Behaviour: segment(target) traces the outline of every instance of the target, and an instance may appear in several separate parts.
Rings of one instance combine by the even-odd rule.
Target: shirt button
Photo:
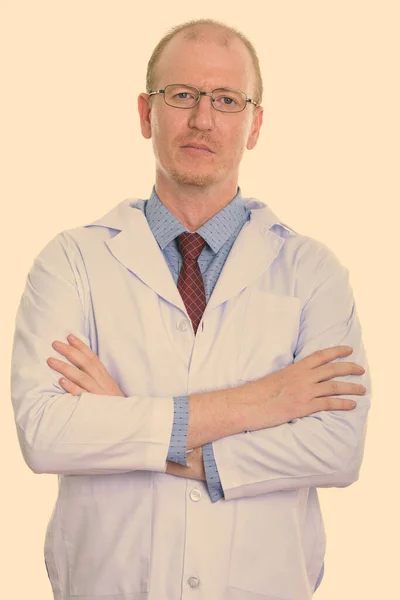
[[[199,579],[195,577],[190,577],[187,581],[187,583],[188,587],[193,589],[194,588],[198,587],[199,583]]]
[[[187,330],[189,325],[187,319],[182,319],[178,321],[176,326],[179,331],[183,332]]]
[[[196,502],[200,500],[201,498],[201,492],[197,489],[193,489],[189,494],[191,499]]]

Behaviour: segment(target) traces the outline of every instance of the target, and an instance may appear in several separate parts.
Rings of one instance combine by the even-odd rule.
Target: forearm
[[[190,450],[222,438],[243,432],[247,429],[246,414],[246,406],[250,405],[253,389],[252,382],[235,387],[208,392],[190,394],[188,398],[189,415],[186,450]]]

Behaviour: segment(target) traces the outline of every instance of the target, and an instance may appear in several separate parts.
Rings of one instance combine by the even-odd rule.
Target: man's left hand
[[[63,375],[64,377],[59,380],[60,385],[69,393],[73,395],[79,395],[83,392],[88,392],[102,395],[125,396],[114,379],[110,375],[95,353],[83,342],[70,334],[67,338],[69,344],[58,341],[53,342],[52,346],[58,352],[67,358],[73,365],[52,357],[47,360],[49,366]]]
[[[194,449],[191,453],[187,454],[187,459],[188,467],[172,461],[168,461],[166,471],[166,473],[181,477],[202,480],[206,481],[203,457],[202,446]]]

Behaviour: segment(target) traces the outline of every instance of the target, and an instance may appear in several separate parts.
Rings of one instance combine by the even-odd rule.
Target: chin
[[[201,187],[212,184],[217,182],[215,171],[209,173],[205,172],[187,172],[178,170],[174,170],[170,173],[170,177],[177,183],[185,185],[191,185]]]

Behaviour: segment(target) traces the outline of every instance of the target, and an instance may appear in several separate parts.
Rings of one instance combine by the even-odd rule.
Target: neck
[[[209,186],[183,185],[172,181],[164,182],[156,177],[155,189],[158,196],[164,205],[183,225],[187,229],[191,232],[195,231],[231,202],[237,193],[237,181]]]

